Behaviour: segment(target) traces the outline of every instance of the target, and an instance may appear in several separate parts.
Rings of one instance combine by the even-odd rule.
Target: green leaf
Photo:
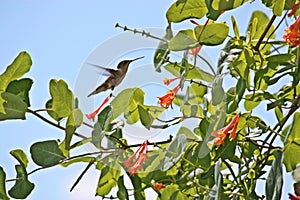
[[[283,155],[282,151],[277,151],[276,155],[275,153],[275,158],[273,161],[272,166],[268,175],[266,183],[266,200],[281,199],[282,190],[283,182],[282,166],[283,160]]]
[[[285,5],[285,1],[287,0],[273,0],[273,11],[274,15],[279,16],[283,15],[282,14],[282,10],[283,12]]]
[[[266,56],[266,61],[268,61],[270,63],[274,63],[279,64],[283,63],[290,62],[294,61],[296,57],[294,54],[284,53],[281,54],[271,55],[267,57]]]
[[[137,88],[128,88],[119,93],[112,101],[111,104],[113,108],[113,112],[112,117],[114,119],[123,113],[124,113],[126,117],[126,113],[129,116],[135,112],[135,107],[134,109],[135,105],[137,110],[136,100],[137,101],[138,100],[142,101],[138,103],[144,104],[142,99],[143,99],[144,93],[141,89]],[[129,110],[129,107],[131,106],[133,110]]]
[[[120,165],[116,162],[112,162],[107,165],[102,169],[98,184],[96,192],[96,195],[103,196],[109,194],[112,188],[116,186],[121,173],[121,169]]]
[[[184,193],[180,190],[178,185],[172,184],[170,185],[169,185],[164,189],[162,190],[161,195],[161,200],[174,200],[178,199],[183,200],[187,200],[189,199],[185,193]]]
[[[149,129],[153,122],[153,121],[166,109],[161,107],[155,106],[148,106],[138,105],[138,109],[139,115],[141,122],[145,127]]]
[[[176,137],[169,146],[168,146],[166,155],[165,156],[163,167],[163,171],[165,171],[169,169],[174,165],[176,164],[179,159],[180,159],[184,152],[187,144],[186,137],[186,135],[184,134],[177,134]]]
[[[62,80],[58,80],[52,79],[50,82],[50,92],[52,99],[52,111],[54,111],[56,113],[58,118],[63,118],[69,116],[74,108],[74,97],[72,92],[68,87],[67,83]]]
[[[124,181],[124,177],[123,175],[119,177],[117,185],[118,185],[118,189],[117,196],[120,200],[128,200],[129,198],[128,192],[126,187],[125,186]]]
[[[12,63],[7,68],[5,72],[0,75],[0,113],[5,113],[4,105],[3,104],[5,101],[2,96],[2,93],[5,92],[10,82],[16,80],[21,77],[30,70],[32,63],[30,56],[27,52],[20,52],[19,54]]]
[[[189,89],[191,96],[189,96],[188,100],[190,101],[187,101],[191,104],[198,104],[203,103],[203,98],[206,93],[207,95],[207,86],[199,85],[195,83],[193,83],[189,88]]]
[[[226,159],[230,159],[234,157],[235,153],[236,145],[237,145],[237,141],[236,139],[231,141],[228,136],[225,140],[224,145],[220,145],[216,151],[216,156],[215,154],[214,160],[218,160],[219,158]]]
[[[192,104],[194,105],[183,105],[180,107],[180,111],[182,112],[185,117],[203,117],[203,110],[201,106],[197,104]]]
[[[134,199],[139,200],[145,200],[145,195],[144,190],[142,186],[142,182],[140,177],[136,175],[132,175],[134,176],[130,176],[131,181],[134,188]]]
[[[72,111],[68,118],[67,122],[67,126],[73,126],[77,128],[82,125],[83,121],[83,114],[81,110],[77,108],[73,110]]]
[[[173,51],[179,51],[188,49],[193,48],[199,45],[194,30],[190,29],[185,29],[187,30],[180,30],[168,43],[168,48]]]
[[[233,27],[234,33],[238,41],[240,39],[240,35],[237,22],[236,21],[234,17],[235,16],[231,16],[232,25]]]
[[[206,45],[211,46],[222,44],[225,39],[227,38],[229,31],[229,27],[224,23],[210,23],[212,24],[202,25],[196,26],[194,30],[197,41],[202,45]]]
[[[111,103],[111,104],[113,108],[112,119],[114,119],[123,113],[124,113],[125,120],[126,118],[128,124],[132,124],[138,122],[136,121],[141,120],[141,123],[147,128],[149,128],[152,123],[165,109],[157,106],[150,106],[144,105],[144,91],[138,88],[129,88],[124,90],[120,93],[118,95]]]
[[[198,138],[191,130],[184,126],[181,126],[177,132],[177,135],[183,134],[187,137],[185,138],[194,139],[198,139]]]
[[[230,10],[234,8],[236,8],[240,6],[246,2],[248,1],[246,0],[225,0],[227,1],[219,0],[213,0],[212,2],[212,6],[215,10],[219,10],[223,11]]]
[[[7,196],[6,187],[6,174],[3,169],[4,168],[0,167],[0,199],[5,200],[9,200],[9,197]]]
[[[26,155],[23,150],[19,149],[14,150],[10,151],[10,154],[16,159],[17,159],[20,164],[24,166],[24,168],[27,168],[28,163],[28,159]]]
[[[218,75],[215,79],[212,85],[212,91],[211,89],[212,97],[212,103],[213,105],[217,105],[221,103],[223,100],[225,96],[225,92],[222,86],[224,75]]]
[[[158,46],[156,50],[155,51],[153,60],[156,71],[161,72],[161,66],[165,63],[170,52],[170,50],[168,48],[168,44],[166,42],[162,41],[161,41]],[[167,41],[171,39],[173,37],[173,33],[171,27],[171,23],[169,23],[166,29],[166,33],[163,39],[167,40]]]
[[[61,144],[60,146],[64,156],[69,157],[69,153],[71,141],[73,136],[75,132],[77,127],[81,126],[81,125],[83,122],[83,114],[81,110],[77,108],[72,111],[72,112],[68,117],[68,119],[66,125],[65,136],[64,140]]]
[[[300,157],[298,156],[300,153],[300,137],[298,133],[300,129],[300,122],[299,124],[300,118],[300,114],[299,112],[295,112],[293,120],[292,125],[287,134],[284,143],[284,162],[287,172],[289,172],[295,169],[297,164],[300,163]]]
[[[25,169],[20,165],[16,165],[15,168],[17,173],[16,182],[14,186],[8,191],[8,194],[12,197],[16,199],[25,199],[31,193],[34,188],[34,184],[29,181],[27,175],[26,169]]]
[[[186,67],[190,69],[186,72],[186,78],[189,79],[197,79],[209,82],[213,82],[213,81],[215,77],[209,73],[204,71],[201,69],[195,66],[189,65],[191,64],[186,64]],[[180,67],[178,67],[178,64],[169,64],[165,66],[165,69],[175,76],[176,77],[180,77]]]
[[[94,126],[92,133],[92,143],[98,148],[102,147],[101,146],[101,142],[104,136],[105,132],[106,129],[111,119],[112,113],[112,109],[110,106],[106,106],[98,115],[98,120],[96,124]]]
[[[279,123],[281,120],[283,120],[284,116],[283,115],[282,108],[280,106],[276,106],[274,110],[275,112],[276,117]]]
[[[237,102],[239,103],[242,99],[246,89],[246,81],[243,79],[238,79],[237,85],[236,86]]]
[[[143,106],[139,105],[138,106],[138,110],[140,118],[140,120],[143,125],[144,126],[148,128],[150,128],[151,123],[152,125],[153,119],[146,109]]]
[[[11,82],[10,83],[7,88],[6,91],[7,92],[14,94],[21,98],[27,105],[29,107],[30,107],[29,92],[33,83],[33,81],[32,80],[28,78],[23,78],[25,79],[15,80]]]
[[[186,19],[195,18],[199,19],[203,17],[207,12],[208,10],[207,8],[204,0],[196,0],[198,1],[192,0],[179,0],[174,3],[171,6],[168,10],[166,14],[166,16],[169,22],[180,22]]]
[[[55,120],[58,122],[62,120],[62,116],[61,118],[56,112],[52,111],[52,107],[53,101],[52,99],[49,99],[46,103],[45,107],[47,108],[47,112],[49,115],[50,116]]]
[[[250,36],[252,40],[255,39],[259,39],[264,31],[266,27],[269,22],[269,18],[268,17],[264,12],[260,11],[254,11],[252,14],[249,25],[248,26],[248,30],[251,34]],[[274,28],[272,25],[265,37],[266,38],[268,38],[272,32],[273,32]],[[273,36],[270,38],[274,38],[275,37],[274,33]]]
[[[197,144],[195,148],[193,153],[192,158],[194,164],[205,169],[205,170],[210,168],[211,166],[211,162],[210,149],[208,149],[207,144],[204,143],[206,142],[202,142],[198,144]]]
[[[2,99],[4,99],[6,101],[3,105],[3,106],[5,110],[5,114],[0,112],[0,121],[4,120],[13,119],[25,119],[25,114],[27,110],[27,106],[25,102],[19,97],[11,93],[5,92],[3,93],[1,93]]]
[[[46,140],[48,141],[38,142],[34,143],[30,148],[30,150],[31,156],[33,160],[37,165],[45,167],[49,167],[49,166],[57,164],[62,160],[65,158],[62,152],[59,148],[57,141],[53,140]]]

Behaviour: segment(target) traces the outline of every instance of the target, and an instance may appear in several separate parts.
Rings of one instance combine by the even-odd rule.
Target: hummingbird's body
[[[91,93],[87,96],[89,97],[95,94],[111,89],[113,90],[116,86],[120,84],[124,78],[128,70],[129,64],[133,61],[143,58],[144,57],[138,57],[138,58],[131,60],[127,60],[121,61],[118,65],[116,70],[102,67],[95,65],[96,66],[104,70],[109,73],[109,77],[98,87]]]

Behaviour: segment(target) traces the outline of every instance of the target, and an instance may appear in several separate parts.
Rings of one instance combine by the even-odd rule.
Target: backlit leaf
[[[218,45],[222,43],[227,38],[229,31],[229,27],[224,23],[210,23],[212,24],[202,25],[196,26],[194,30],[195,32],[195,36],[198,42],[202,45],[210,45],[208,46]]]
[[[52,99],[52,111],[54,111],[58,116],[56,117],[63,118],[69,116],[72,111],[74,108],[74,97],[72,92],[68,87],[67,83],[66,82],[62,80],[58,80],[52,79],[50,82],[50,92]]]
[[[188,30],[180,30],[168,43],[168,48],[171,50],[175,51],[179,51],[188,49],[196,47],[199,44],[196,37],[194,30],[190,29],[186,29]]]
[[[25,119],[25,114],[27,110],[27,106],[25,102],[19,97],[11,93],[5,92],[0,96],[6,101],[3,105],[5,110],[5,115],[4,113],[0,113],[0,121],[4,120],[13,119]]]
[[[169,169],[174,165],[175,165],[182,155],[183,154],[187,144],[186,138],[185,134],[181,134],[179,133],[169,146],[168,146],[166,155],[165,156],[163,168],[163,171],[165,171]]]
[[[14,150],[10,151],[10,154],[19,161],[20,164],[24,166],[24,168],[27,168],[28,163],[28,159],[26,155],[23,150],[19,149]]]
[[[2,93],[5,92],[10,82],[16,80],[21,77],[30,70],[30,68],[32,64],[31,58],[29,54],[27,52],[23,51],[24,52],[20,52],[19,54],[12,63],[7,67],[5,72],[0,75],[0,113],[5,113],[4,105],[3,104],[5,101],[2,96]]]
[[[192,0],[179,0],[175,2],[174,2],[168,10],[166,14],[166,16],[169,22],[180,22],[186,19],[195,18],[201,19],[206,13],[208,11],[204,0],[196,0],[198,1]]]
[[[121,173],[121,169],[119,164],[116,162],[114,162],[107,165],[102,169],[98,184],[96,192],[96,195],[103,196],[109,194],[112,188],[116,186]]]
[[[300,137],[298,133],[299,133],[300,127],[300,122],[299,124],[300,118],[300,114],[299,112],[295,112],[293,120],[292,125],[287,134],[284,143],[284,162],[287,172],[289,172],[295,169],[297,164],[300,163],[300,157],[298,156],[300,153]]]

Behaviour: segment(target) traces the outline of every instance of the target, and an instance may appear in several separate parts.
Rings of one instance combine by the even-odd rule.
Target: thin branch
[[[206,63],[212,72],[215,77],[217,75],[213,67],[208,61],[207,59],[202,56],[198,54],[197,56]]]
[[[90,128],[95,128],[93,126],[85,122],[83,122],[83,126],[84,125]]]
[[[229,163],[225,160],[223,160],[224,164],[226,165],[234,179],[237,185],[239,185],[238,179],[237,178],[234,172]]]
[[[35,111],[32,110],[28,108],[27,111],[27,112],[32,114],[39,118],[43,121],[55,127],[64,131],[66,130],[66,128],[61,126],[60,125],[53,122],[49,120]],[[81,134],[75,132],[74,135],[83,139],[87,139],[87,137],[86,137]]]
[[[268,24],[267,25],[267,26],[262,34],[259,39],[255,47],[254,46],[254,50],[259,51],[259,48],[264,38],[271,27],[276,18],[276,15],[273,15]]]

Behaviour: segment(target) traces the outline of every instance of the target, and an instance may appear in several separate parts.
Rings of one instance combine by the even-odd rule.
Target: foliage
[[[179,84],[162,97],[170,107],[162,107],[155,105],[145,105],[144,99],[145,93],[141,88],[127,88],[115,96],[109,105],[102,109],[93,125],[84,122],[84,116],[73,93],[65,81],[53,79],[49,81],[49,91],[51,98],[45,104],[45,108],[31,111],[30,90],[34,80],[23,76],[31,69],[31,56],[26,52],[21,52],[0,76],[0,120],[26,119],[26,114],[31,114],[55,127],[64,130],[64,141],[49,140],[36,142],[30,146],[31,159],[20,149],[11,150],[10,154],[17,160],[15,179],[7,179],[5,170],[0,166],[0,199],[14,198],[24,199],[31,193],[35,185],[30,180],[30,175],[37,171],[60,165],[66,167],[78,162],[84,162],[88,164],[73,186],[71,191],[91,167],[101,171],[95,195],[109,198],[113,195],[120,199],[128,199],[130,195],[137,199],[145,199],[145,189],[152,188],[156,191],[159,199],[264,199],[257,192],[257,180],[265,180],[265,199],[280,199],[282,194],[283,178],[284,173],[294,171],[299,162],[300,144],[299,132],[300,112],[300,96],[299,47],[293,48],[275,34],[282,21],[275,28],[273,24],[276,17],[285,18],[287,12],[295,6],[297,1],[288,0],[282,1],[263,0],[262,4],[273,10],[273,15],[271,19],[264,13],[260,11],[253,12],[244,35],[240,32],[235,16],[231,17],[232,25],[217,21],[221,14],[226,15],[228,10],[234,10],[247,5],[246,1],[238,0],[178,0],[172,4],[166,12],[168,23],[165,37],[160,39],[159,45],[154,55],[154,71],[166,70],[176,77],[168,82],[179,80]],[[175,135],[164,141],[148,141],[141,144],[129,144],[122,133],[123,129],[118,123],[121,119],[128,124],[142,123],[146,131],[152,128],[166,129],[191,118],[197,119],[198,124],[193,127],[180,127]],[[196,59],[202,59],[198,52],[207,45],[213,47],[222,45],[217,69],[204,70],[197,65]],[[205,24],[198,24],[192,29],[182,29],[173,35],[172,24],[204,18],[208,19]],[[167,109],[172,109],[173,102],[182,115],[164,121],[158,118]],[[70,154],[74,149],[90,143],[98,150],[94,152],[76,155]],[[267,124],[267,115],[256,115],[262,108],[277,119],[276,124]],[[82,126],[91,128],[91,137],[85,137],[76,131]],[[174,60],[170,55],[174,51],[182,53],[182,60]],[[34,162],[39,168],[28,173],[28,162]],[[14,185],[7,191],[5,184],[9,181],[14,181]],[[281,139],[281,145],[275,147],[274,143],[277,138]],[[132,184],[132,188],[125,183],[125,177],[129,178]],[[116,194],[110,193],[115,186],[119,189]],[[132,147],[140,147],[134,154]],[[126,31],[140,32],[125,27]],[[108,142],[108,148],[103,146],[103,142]],[[75,143],[73,136],[79,139]],[[231,83],[224,84],[225,79]],[[177,93],[180,86],[182,91]],[[125,163],[131,163],[130,167]]]

